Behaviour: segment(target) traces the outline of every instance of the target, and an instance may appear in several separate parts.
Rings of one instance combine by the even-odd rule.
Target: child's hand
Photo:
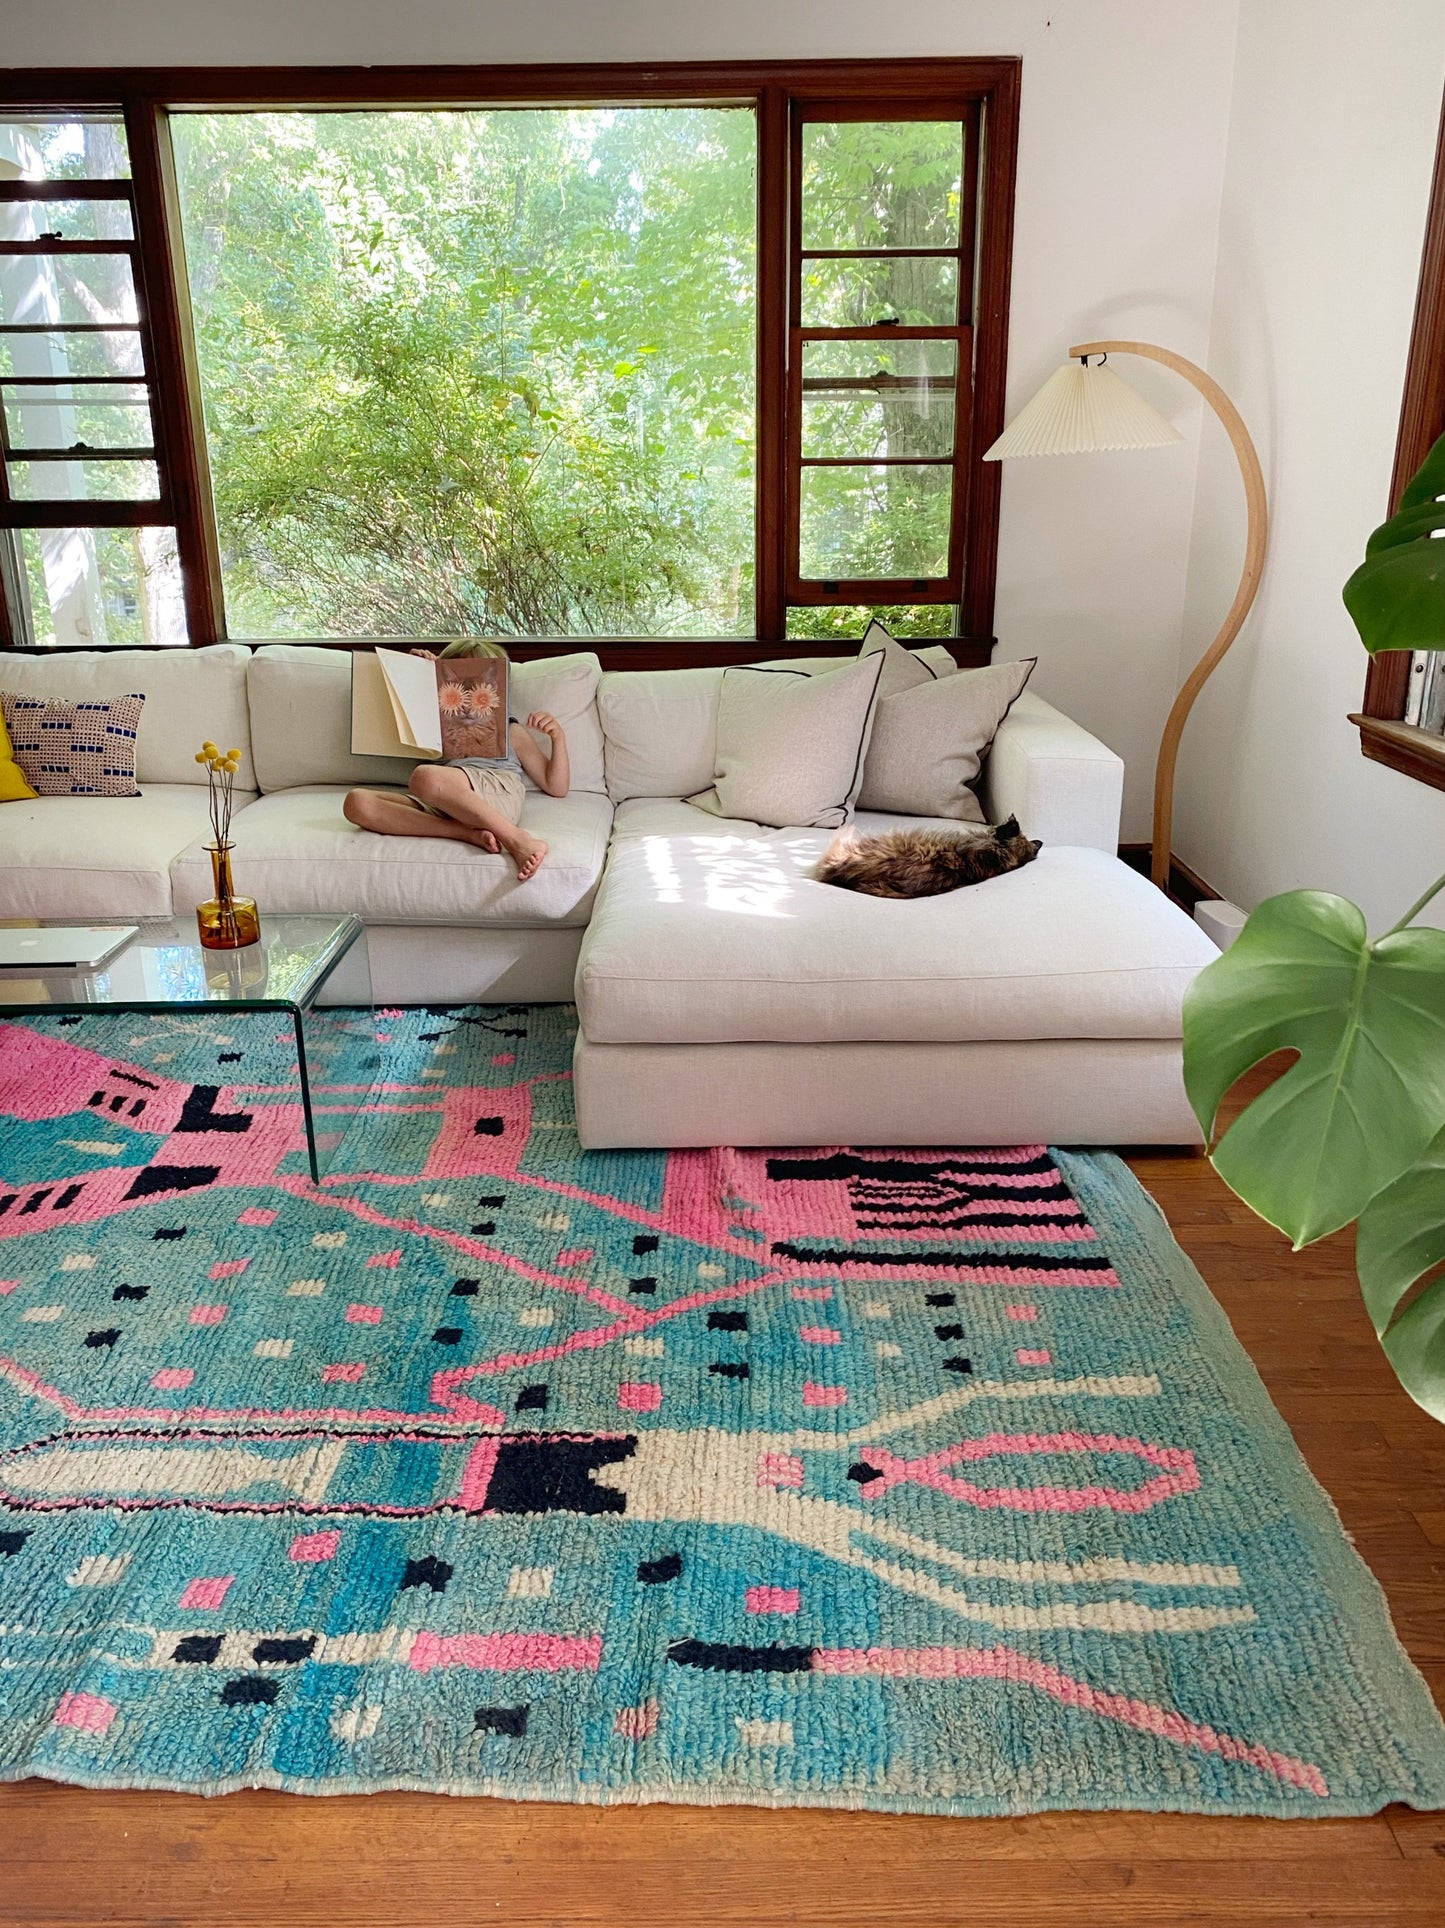
[[[414,647],[409,652],[412,656],[432,661],[436,660],[435,652],[419,647]]]
[[[546,735],[555,742],[563,733],[561,726],[549,712],[536,711],[529,714],[525,720],[528,728]]]

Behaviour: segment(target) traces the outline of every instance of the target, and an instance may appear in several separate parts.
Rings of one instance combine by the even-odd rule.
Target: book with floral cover
[[[508,750],[508,660],[500,657],[460,657],[436,660],[435,669],[443,757],[448,760],[473,759],[504,760]]]
[[[352,653],[351,749],[354,754],[431,759],[505,759],[508,739],[508,661],[502,657],[427,658],[394,650]]]

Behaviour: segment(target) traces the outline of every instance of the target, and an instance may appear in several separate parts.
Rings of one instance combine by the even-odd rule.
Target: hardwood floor
[[[694,1923],[832,1928],[1201,1928],[1218,1924],[1440,1924],[1445,1921],[1445,1817],[1396,1809],[1364,1821],[1275,1822],[1105,1813],[977,1821],[726,1808],[610,1810],[386,1794],[325,1800],[255,1792],[209,1802],[171,1794],[87,1792],[34,1781],[0,1790],[0,1928],[465,1928],[491,1921],[517,1928],[682,1928]],[[1385,1586],[1403,1642],[1445,1702],[1445,1434],[1398,1390],[1377,1349],[1357,1297],[1348,1234],[1298,1255],[1236,1202],[1201,1158],[1164,1154],[1130,1159],[1221,1301],[1357,1545]]]

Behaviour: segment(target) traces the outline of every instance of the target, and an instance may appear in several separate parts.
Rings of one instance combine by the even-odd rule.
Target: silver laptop
[[[0,970],[21,968],[37,971],[73,969],[96,970],[123,949],[137,933],[138,926],[118,927],[71,927],[0,929]]]

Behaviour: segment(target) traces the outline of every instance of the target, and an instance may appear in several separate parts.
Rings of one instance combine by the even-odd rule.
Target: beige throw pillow
[[[979,778],[982,762],[1005,715],[1028,681],[1035,658],[967,670],[916,685],[877,702],[858,808],[982,823],[986,818],[973,786]]]
[[[915,687],[921,687],[937,679],[936,672],[918,656],[896,640],[879,621],[873,620],[870,624],[859,651],[859,661],[881,652],[884,660],[878,695],[879,703]]]
[[[883,664],[881,651],[838,669],[811,676],[783,669],[727,668],[719,699],[714,787],[687,800],[713,814],[778,827],[836,827],[848,821],[859,787]]]

